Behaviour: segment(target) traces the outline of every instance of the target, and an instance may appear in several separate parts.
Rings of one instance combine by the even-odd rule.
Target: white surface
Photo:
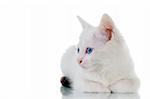
[[[36,99],[46,99],[54,97],[57,99],[65,98],[61,96],[59,79],[61,77],[61,73],[59,65],[61,56],[65,50],[69,45],[76,44],[78,40],[78,37],[81,31],[81,27],[75,15],[79,15],[93,25],[98,25],[102,14],[107,13],[111,16],[121,32],[124,36],[130,49],[133,58],[135,63],[135,68],[137,73],[141,80],[141,87],[139,93],[140,99],[146,99],[150,98],[149,90],[150,86],[150,78],[149,80],[150,72],[150,31],[150,7],[148,1],[144,0],[123,0],[125,1],[118,0],[114,0],[110,1],[106,0],[68,0],[1,0],[0,3],[0,98],[7,99]],[[124,99],[121,95],[121,97],[117,99]],[[77,97],[82,98],[80,95]],[[113,99],[112,97],[107,99]]]
[[[140,98],[139,94],[135,93],[136,94],[123,94],[115,93],[117,94],[103,93],[85,93],[87,94],[83,93],[75,92],[76,93],[71,93],[71,90],[65,89],[67,88],[62,88],[62,92],[61,90],[62,94],[62,99],[140,99]]]

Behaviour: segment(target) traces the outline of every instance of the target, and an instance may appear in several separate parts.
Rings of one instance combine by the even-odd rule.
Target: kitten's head
[[[77,47],[76,51],[77,55],[77,61],[80,66],[85,69],[92,68],[97,65],[97,61],[98,61],[96,57],[100,50],[103,49],[108,42],[112,42],[110,41],[114,38],[112,38],[114,34],[113,32],[115,27],[113,22],[111,18],[106,14],[105,13],[102,17],[101,21],[98,27],[94,27],[89,24],[82,19],[82,18],[78,16],[78,18],[83,28],[83,30],[80,36],[80,39],[78,44]]]

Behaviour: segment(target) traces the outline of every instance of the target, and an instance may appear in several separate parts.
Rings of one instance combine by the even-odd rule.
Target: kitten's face
[[[107,42],[111,40],[113,28],[112,29],[113,25],[112,22],[108,22],[112,20],[106,15],[103,15],[101,22],[101,23],[98,27],[94,27],[85,22],[84,20],[79,17],[79,19],[83,27],[83,30],[80,36],[80,38],[79,42],[77,46],[76,53],[77,56],[76,59],[79,65],[80,66],[85,69],[94,68],[96,65],[97,67],[97,62],[98,60],[96,56],[99,52],[105,45]]]

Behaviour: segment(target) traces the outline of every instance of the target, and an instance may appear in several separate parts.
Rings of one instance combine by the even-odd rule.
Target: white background
[[[36,99],[34,98],[45,99],[52,98],[61,99],[60,86],[59,80],[61,76],[61,71],[59,66],[61,57],[63,53],[69,46],[78,42],[78,38],[82,29],[75,15],[79,15],[90,23],[95,26],[99,24],[101,17],[103,13],[108,13],[112,18],[126,40],[130,50],[132,56],[135,63],[135,69],[137,73],[141,80],[141,87],[139,93],[141,99],[146,99],[150,98],[149,90],[150,86],[150,27],[150,7],[148,1],[140,0],[123,0],[125,1],[117,0],[63,0],[0,0],[0,98],[7,99],[17,98],[20,99]]]

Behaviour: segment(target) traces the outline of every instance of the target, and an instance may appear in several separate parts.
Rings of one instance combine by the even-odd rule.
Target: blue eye
[[[79,54],[80,49],[78,47],[77,51]]]
[[[93,48],[88,47],[86,50],[87,55],[88,54],[91,54],[93,50]]]

